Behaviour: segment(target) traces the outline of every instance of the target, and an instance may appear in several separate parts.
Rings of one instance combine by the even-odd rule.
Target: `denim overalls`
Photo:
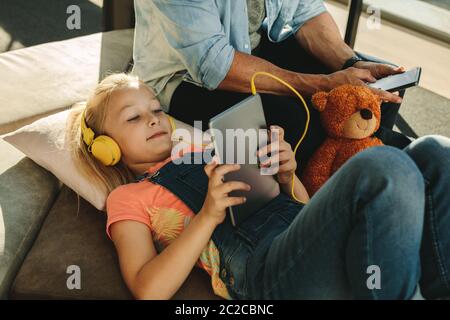
[[[224,222],[218,225],[212,235],[212,239],[220,252],[220,277],[226,286],[231,297],[235,299],[260,299],[259,294],[262,290],[262,274],[264,266],[264,256],[274,237],[287,228],[302,208],[302,204],[298,203],[282,192],[235,229],[232,225],[228,213]],[[200,158],[201,153],[188,153],[183,156],[183,163],[177,164],[170,162],[151,175],[147,174],[136,178],[138,180],[147,179],[153,183],[163,186],[183,201],[196,215],[202,207],[207,193],[208,183],[208,178],[204,170],[205,163],[202,156],[202,164],[188,164],[195,161],[184,161],[194,157]]]

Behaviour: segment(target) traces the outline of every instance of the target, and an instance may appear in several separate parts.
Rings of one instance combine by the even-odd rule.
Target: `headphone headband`
[[[86,107],[83,111],[81,118],[81,125],[80,123],[81,132],[83,140],[88,147],[90,147],[94,139],[95,134],[93,130],[87,126],[85,119],[86,109]]]

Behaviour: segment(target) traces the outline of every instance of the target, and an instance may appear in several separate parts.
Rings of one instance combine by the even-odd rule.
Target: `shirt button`
[[[226,270],[224,269],[222,269],[221,274],[222,278],[226,278],[227,274]]]
[[[248,49],[250,47],[248,46],[250,45],[246,44],[244,45],[245,49]]]

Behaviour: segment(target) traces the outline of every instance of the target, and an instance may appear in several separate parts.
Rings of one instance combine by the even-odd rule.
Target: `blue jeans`
[[[247,274],[247,295],[241,298],[276,299],[409,299],[414,295],[418,282],[424,298],[437,298],[450,295],[450,139],[438,136],[428,136],[417,139],[402,151],[389,146],[375,147],[359,153],[344,164],[302,209],[300,205],[293,205],[293,209],[282,212],[283,218],[287,218],[287,227],[268,243],[261,242],[261,248],[256,248],[248,263]],[[380,272],[380,288],[368,289],[367,282],[373,271],[368,266],[377,266]],[[261,226],[248,224],[248,232],[254,232]]]
[[[227,287],[231,296],[236,299],[410,299],[415,294],[418,283],[425,298],[450,297],[450,139],[439,136],[427,136],[415,140],[403,150],[389,146],[372,147],[359,153],[346,162],[313,197],[306,205],[299,204],[282,192],[237,228],[232,227],[228,217],[215,230],[212,237],[220,253],[220,277]],[[207,190],[208,179],[201,165],[190,164],[177,165],[168,162],[158,173],[148,179],[169,189],[196,213],[201,209]],[[380,280],[372,283],[369,278],[374,275]],[[377,285],[369,290],[368,283]]]

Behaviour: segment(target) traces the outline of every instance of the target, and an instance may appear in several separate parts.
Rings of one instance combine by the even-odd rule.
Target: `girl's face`
[[[122,156],[122,161],[136,174],[140,174],[144,172],[152,165],[169,157],[172,149],[171,128],[168,117],[161,108],[159,101],[156,99],[150,90],[141,83],[127,87],[116,90],[111,94],[104,126],[106,134],[115,140],[118,144],[121,150]]]

